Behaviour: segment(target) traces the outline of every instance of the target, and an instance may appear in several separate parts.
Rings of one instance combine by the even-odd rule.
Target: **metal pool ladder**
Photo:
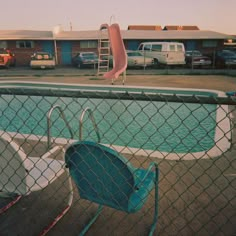
[[[92,110],[88,107],[84,109],[81,115],[79,122],[79,140],[82,141],[82,137],[83,133],[82,135],[83,123],[84,116],[87,112],[89,113],[89,117],[91,120],[93,124],[98,140],[98,143],[100,143],[100,136],[98,128],[94,118]]]
[[[47,128],[48,126],[47,133],[47,140],[48,148],[52,147],[51,146],[51,115],[54,110],[58,109],[60,115],[64,122],[65,122],[66,126],[68,129],[70,133],[71,137],[72,140],[73,138],[73,133],[71,128],[67,120],[66,119],[65,115],[63,111],[59,105],[54,105],[49,111],[47,115]]]

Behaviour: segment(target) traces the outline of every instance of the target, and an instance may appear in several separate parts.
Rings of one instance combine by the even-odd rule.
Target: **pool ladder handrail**
[[[48,150],[51,146],[51,133],[50,128],[51,130],[51,118],[52,112],[56,109],[60,110],[59,111],[60,116],[63,120],[65,122],[66,126],[68,129],[70,133],[71,137],[72,140],[74,136],[71,128],[67,120],[66,119],[65,115],[63,111],[59,105],[54,105],[49,111],[47,115],[47,128],[48,126],[47,132],[48,130],[47,135],[47,140]]]
[[[91,120],[93,124],[98,140],[98,143],[100,143],[100,139],[101,140],[97,124],[96,123],[93,113],[93,111],[88,107],[84,109],[80,117],[79,124],[79,140],[82,141],[82,139],[83,133],[82,135],[83,123],[84,116],[87,112],[89,113],[89,117]]]

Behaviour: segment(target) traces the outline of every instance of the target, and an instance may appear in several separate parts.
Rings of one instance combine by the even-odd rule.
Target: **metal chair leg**
[[[154,232],[156,229],[157,222],[158,216],[158,178],[159,172],[157,168],[156,167],[156,171],[155,186],[155,206],[154,215],[153,222],[151,226],[150,233],[149,231],[149,236],[152,236]]]
[[[79,235],[80,236],[84,236],[89,229],[96,220],[102,211],[103,207],[103,205],[99,205],[98,209],[96,213],[92,219],[90,221],[85,227]]]
[[[72,182],[71,178],[69,174],[69,172],[66,168],[66,172],[68,176],[69,188],[69,196],[67,206],[61,211],[54,220],[54,221],[49,224],[40,234],[39,236],[45,236],[59,221],[69,210],[72,204],[73,200],[73,189]]]
[[[17,203],[22,197],[22,195],[17,195],[12,201],[5,206],[0,209],[0,214],[1,214],[6,211],[11,207]],[[9,196],[10,198],[10,195]]]

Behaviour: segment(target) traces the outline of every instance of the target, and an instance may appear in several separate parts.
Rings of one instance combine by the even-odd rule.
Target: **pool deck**
[[[231,76],[219,75],[199,75],[201,76],[193,75],[127,75],[125,85],[130,86],[138,86],[161,87],[188,88],[197,89],[209,89],[223,91],[229,91],[236,90],[236,77]],[[111,85],[111,81],[104,79],[101,75],[100,77],[94,76],[87,76],[83,75],[79,76],[75,76],[66,74],[60,74],[60,76],[25,76],[27,77],[20,76],[4,77],[0,77],[0,81],[10,81],[14,80],[19,81],[26,81],[28,82],[33,81],[37,82],[64,83],[88,84],[101,85]],[[115,80],[115,85],[122,85],[122,79]]]
[[[236,204],[235,193],[236,186],[235,177],[235,163],[236,149],[236,133],[234,128],[232,139],[233,147],[220,157],[204,160],[179,161],[165,160],[158,160],[161,172],[159,186],[159,210],[160,216],[158,226],[158,235],[208,235],[217,229],[217,224],[222,225],[220,232],[216,231],[213,235],[236,235],[235,223],[236,221],[235,208]],[[64,204],[60,202],[67,196],[68,192],[66,188],[61,188],[54,197],[52,194],[60,183],[55,182],[39,194],[35,193],[25,197],[16,205],[0,216],[0,236],[33,236],[38,235],[40,231],[49,221],[48,209],[52,209],[53,212]],[[210,89],[224,91],[229,91],[236,90],[236,78],[227,76],[204,76],[142,75],[127,76],[126,85],[133,86],[142,86]],[[115,213],[112,209],[106,208],[100,217],[90,230],[87,235],[131,235],[140,236],[147,235],[148,228],[152,219],[152,213],[147,213],[148,206],[153,206],[153,196],[150,198],[142,211],[128,216],[122,212]],[[77,192],[75,190],[73,206],[69,212],[47,235],[50,236],[62,236],[64,235],[73,236],[78,234],[83,224],[88,221],[89,216],[96,210],[95,206],[86,209],[86,215],[84,208],[90,206],[87,202],[80,200]],[[92,76],[66,76],[56,77],[52,76],[50,77],[15,77],[7,78],[7,81],[17,80],[18,81],[28,81],[66,83],[110,85],[110,81]],[[138,159],[127,155],[135,165],[139,163]],[[142,165],[146,166],[152,159],[143,161],[143,157],[138,157],[142,159]],[[234,107],[233,122],[235,128],[236,120],[236,111]],[[37,147],[32,144],[35,149],[42,151],[43,147]],[[121,86],[122,80],[118,80],[114,83]],[[32,148],[26,145],[25,150],[30,152]],[[41,214],[35,218],[35,216],[39,210]],[[59,181],[64,181],[64,175]],[[131,226],[132,230],[125,232]]]

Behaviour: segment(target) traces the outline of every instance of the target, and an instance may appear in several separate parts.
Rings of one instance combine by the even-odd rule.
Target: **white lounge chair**
[[[12,139],[10,135],[6,133],[2,133],[0,136],[0,197],[12,197],[12,195],[15,195],[15,199],[10,203],[6,206],[0,209],[0,214],[8,209],[18,201],[19,201],[22,196],[27,195],[33,192],[41,190],[57,179],[61,175],[66,171],[64,161],[48,158],[57,152],[61,147],[57,146],[46,152],[43,156],[39,157],[31,157],[27,156],[23,149]],[[70,178],[68,178],[69,182],[70,194],[67,206],[43,232],[41,235],[45,235],[64,215],[68,211],[70,207],[72,202],[73,194],[71,182]]]

